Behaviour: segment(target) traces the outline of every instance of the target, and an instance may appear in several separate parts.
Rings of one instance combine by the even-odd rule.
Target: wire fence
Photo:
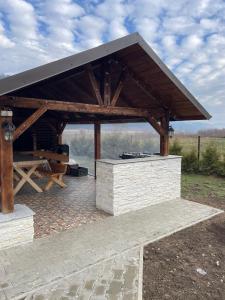
[[[225,137],[215,137],[195,136],[183,135],[181,136],[176,136],[175,138],[182,147],[182,151],[183,153],[187,153],[191,151],[192,150],[196,151],[199,160],[200,159],[201,159],[202,154],[208,146],[214,146],[221,157],[225,156]]]

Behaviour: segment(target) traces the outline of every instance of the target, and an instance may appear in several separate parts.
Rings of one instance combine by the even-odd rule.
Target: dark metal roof
[[[0,80],[0,95],[12,95],[39,97],[43,97],[46,90],[46,98],[55,99],[58,93],[54,93],[54,84],[65,75],[65,79],[71,77],[71,71],[75,71],[90,63],[96,64],[106,57],[112,57],[117,59],[129,68],[139,76],[139,81],[145,83],[146,89],[151,86],[150,93],[154,91],[154,97],[169,106],[174,116],[174,120],[188,120],[193,119],[197,120],[204,119],[209,119],[211,116],[204,108],[167,67],[138,33],[134,33],[124,37],[83,52],[61,59],[27,71],[5,78]],[[129,88],[124,89],[123,95],[127,102],[136,107],[149,107],[150,99],[144,95],[137,85],[129,81],[127,84]],[[65,97],[64,94],[64,88],[61,88],[61,92],[58,100],[63,100],[81,102],[76,100],[81,98],[81,94],[75,95],[70,88],[65,89]],[[121,96],[121,106],[126,106],[126,104]],[[80,78],[77,83],[82,85],[83,80],[87,80]],[[68,80],[67,85],[71,84]],[[82,95],[85,96],[85,90]],[[50,94],[55,97],[48,96]],[[89,103],[89,98],[86,102]]]

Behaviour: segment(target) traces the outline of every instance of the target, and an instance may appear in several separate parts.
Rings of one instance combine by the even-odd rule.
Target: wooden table
[[[48,163],[47,159],[43,159],[36,157],[31,156],[33,155],[19,154],[14,154],[14,160],[13,164],[14,172],[14,177],[18,183],[14,189],[14,194],[15,196],[22,187],[23,187],[26,182],[30,184],[37,192],[43,192],[43,190],[32,180],[31,176],[36,173],[36,169],[42,165]]]

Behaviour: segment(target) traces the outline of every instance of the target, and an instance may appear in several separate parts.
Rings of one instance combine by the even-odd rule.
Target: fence
[[[198,159],[200,159],[202,154],[205,150],[207,146],[212,145],[216,148],[221,157],[225,155],[225,137],[210,137],[200,136],[194,135],[196,136],[184,135],[180,136],[178,135],[173,139],[178,141],[178,142],[182,147],[182,152],[185,153],[189,152],[194,149],[197,153]],[[173,143],[173,140],[170,142]]]

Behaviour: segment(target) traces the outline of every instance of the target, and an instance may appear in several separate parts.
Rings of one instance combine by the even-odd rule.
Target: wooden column
[[[161,125],[164,130],[165,133],[160,135],[160,155],[163,156],[168,156],[169,154],[169,135],[168,131],[169,123],[169,118],[165,117],[164,116],[161,120]]]
[[[32,133],[33,147],[33,151],[36,151],[37,149],[37,136],[36,132],[34,132]]]
[[[12,123],[12,112],[10,111],[2,111],[4,110],[0,111],[0,172],[1,194],[1,209],[2,213],[10,213],[14,211],[14,204],[13,181],[13,146],[12,141],[6,141],[4,137],[4,130],[1,126],[6,122]]]
[[[58,124],[57,133],[57,143],[60,145],[62,145],[63,141],[63,132],[66,126],[67,122],[63,121],[65,122],[60,122],[62,123]]]
[[[95,179],[96,177],[96,160],[100,159],[101,157],[101,124],[99,123],[95,123],[94,126],[94,142],[95,146],[94,144],[95,152]]]

